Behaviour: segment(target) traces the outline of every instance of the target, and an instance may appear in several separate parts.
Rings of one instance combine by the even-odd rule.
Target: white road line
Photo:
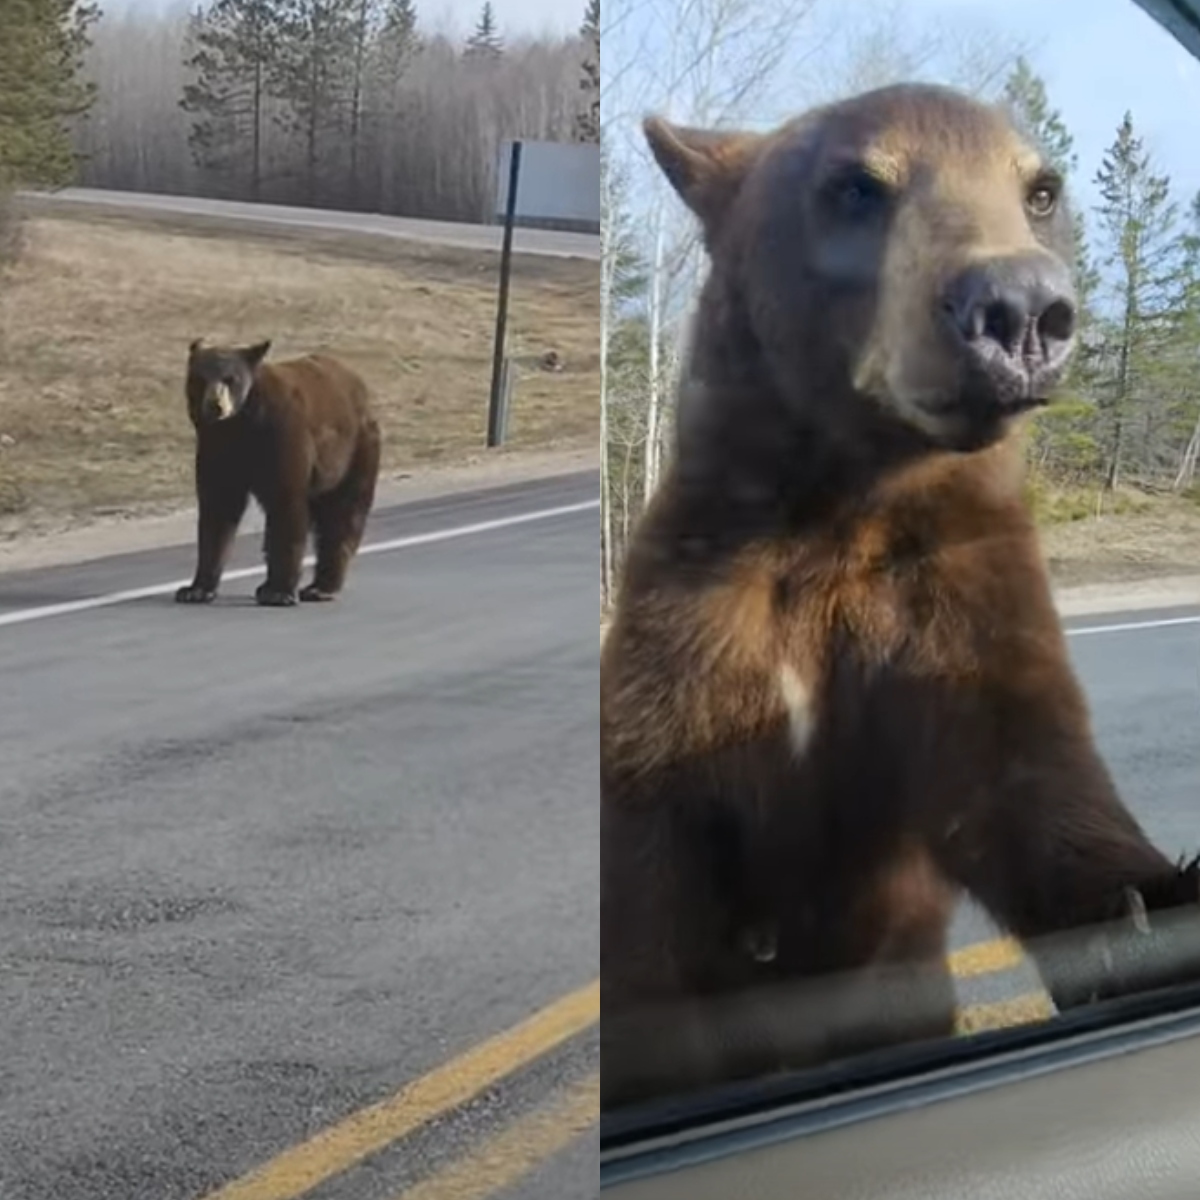
[[[451,540],[600,508],[600,499],[595,499],[511,516],[367,544],[360,548],[359,555],[369,555]],[[0,613],[0,627],[21,624],[51,617],[81,612],[169,594],[190,583],[192,579],[188,578],[71,601]],[[262,565],[224,572],[222,582],[261,575]],[[313,565],[313,556],[309,555],[304,559],[306,567]]]
[[[1084,627],[1069,628],[1065,631],[1068,636],[1081,636],[1097,634],[1114,633],[1196,624],[1200,624],[1200,615],[1192,616]]]

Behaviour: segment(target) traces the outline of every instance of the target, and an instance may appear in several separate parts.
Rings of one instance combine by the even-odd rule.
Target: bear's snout
[[[972,264],[953,278],[940,296],[941,314],[953,340],[966,365],[970,392],[1004,409],[1017,411],[1044,402],[1063,375],[1074,346],[1077,322],[1077,302],[1068,269],[1053,255],[1033,252]]]
[[[234,414],[236,407],[231,390],[227,385],[221,383],[213,386],[205,396],[202,408],[202,416],[207,421],[214,422],[227,419]]]

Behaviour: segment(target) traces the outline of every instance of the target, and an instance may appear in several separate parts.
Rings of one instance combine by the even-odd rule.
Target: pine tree
[[[1102,344],[1095,316],[1095,299],[1100,277],[1089,248],[1084,212],[1073,213],[1073,265],[1079,316],[1077,324],[1078,348],[1056,403],[1038,413],[1033,424],[1033,449],[1038,461],[1052,469],[1072,471],[1093,466],[1099,450],[1095,429],[1097,413],[1094,398],[1097,388],[1097,373],[1103,359]],[[1041,150],[1051,165],[1067,180],[1079,168],[1074,139],[1059,110],[1052,107],[1045,83],[1021,56],[1005,82],[1001,101],[1017,128]]]
[[[416,42],[417,12],[412,0],[387,0],[377,43],[386,55],[400,62],[406,58],[415,46]]]
[[[417,12],[412,0],[386,0],[379,29],[372,43],[371,68],[374,87],[386,97],[389,116],[394,116],[397,105],[397,83],[419,45],[417,30]]]
[[[23,186],[58,187],[73,179],[77,164],[72,147],[69,122],[89,110],[95,96],[95,87],[80,78],[81,59],[89,43],[89,32],[100,13],[94,5],[76,0],[0,0],[0,187]]]
[[[1111,269],[1115,280],[1115,316],[1111,324],[1110,379],[1103,402],[1108,420],[1108,461],[1104,486],[1111,491],[1123,476],[1130,435],[1135,418],[1148,430],[1155,417],[1151,380],[1177,332],[1179,314],[1186,306],[1185,244],[1179,235],[1176,206],[1171,202],[1169,177],[1156,173],[1141,139],[1135,134],[1131,113],[1126,113],[1095,177],[1103,202],[1097,209],[1103,242],[1103,265]]]
[[[476,28],[467,42],[463,57],[486,59],[495,59],[501,56],[503,49],[503,42],[497,30],[494,11],[490,0],[485,0]]]
[[[1078,159],[1073,138],[1058,109],[1051,107],[1045,82],[1032,69],[1026,59],[1020,56],[1004,85],[1002,102],[1016,125],[1042,152],[1048,161],[1066,180],[1078,170]],[[1074,218],[1076,284],[1085,321],[1090,314],[1091,301],[1099,280],[1097,271],[1089,253],[1084,215],[1077,211]]]
[[[1039,147],[1053,166],[1065,177],[1074,173],[1078,165],[1078,158],[1074,148],[1074,140],[1057,109],[1051,108],[1045,83],[1032,69],[1025,58],[1019,57],[1003,88],[1003,102],[1013,120],[1025,135]]]
[[[581,109],[575,119],[575,134],[577,142],[600,143],[600,0],[589,0],[580,32],[585,54],[581,66],[580,90],[582,94]]]
[[[199,164],[218,169],[237,169],[244,164],[251,197],[256,200],[261,196],[265,111],[270,77],[283,33],[284,12],[281,0],[215,0],[209,8],[194,13],[189,32],[190,47],[186,63],[195,76],[184,88],[181,107],[195,117],[189,133],[189,143]]]
[[[285,0],[279,51],[272,65],[272,92],[289,106],[285,124],[301,135],[304,145],[304,170],[308,203],[316,203],[322,135],[343,125],[350,101],[356,40],[356,17],[361,0]]]

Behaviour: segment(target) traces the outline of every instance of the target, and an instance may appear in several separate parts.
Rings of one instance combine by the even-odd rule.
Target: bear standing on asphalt
[[[178,603],[206,603],[213,600],[238,527],[251,495],[264,510],[267,577],[254,596],[261,606],[290,606],[298,601],[332,600],[342,589],[349,564],[359,546],[374,498],[381,451],[380,429],[371,412],[367,386],[358,375],[331,357],[312,355],[272,364],[264,363],[270,341],[246,348],[211,347],[198,340],[190,345],[186,384],[188,413],[196,432],[196,485],[199,508],[197,569],[192,583],[175,593]],[[317,560],[312,583],[297,591],[310,528],[314,534]]]

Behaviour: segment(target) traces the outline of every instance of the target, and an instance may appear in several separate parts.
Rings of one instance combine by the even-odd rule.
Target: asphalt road
[[[177,607],[162,587],[191,574],[190,546],[0,578],[0,970],[0,1197],[11,1200],[193,1200],[441,1066],[595,978],[598,957],[596,476],[589,474],[403,506],[373,515],[367,541],[393,548],[359,558],[338,604],[263,611],[249,601],[257,578],[234,579],[211,608]],[[595,1031],[584,1030],[456,1109],[321,1185],[318,1200],[394,1200],[585,1079],[599,1066]],[[559,1145],[505,1198],[583,1200],[596,1189],[596,1138],[584,1134]],[[236,564],[258,572],[258,537],[240,544]],[[96,606],[96,597],[142,587],[152,595]]]
[[[48,208],[88,208],[128,215],[140,213],[207,218],[280,230],[295,229],[388,237],[475,250],[500,251],[503,231],[502,225],[480,225],[311,208],[219,200],[195,197],[70,188],[53,193],[23,194],[23,199],[30,205]],[[600,259],[599,235],[518,227],[514,232],[513,248],[516,253],[553,257]]]
[[[179,609],[168,593],[193,567],[189,545],[0,578],[0,934],[0,1198],[17,1200],[194,1200],[431,1073],[595,977],[597,949],[595,476],[587,475],[422,502],[376,513],[345,597],[336,606],[261,611],[249,601],[259,571],[257,535],[242,540],[222,601],[208,609]],[[1181,851],[1200,844],[1195,788],[1200,776],[1200,609],[1087,617],[1070,623],[1072,651],[1091,700],[1101,747],[1127,800],[1164,848]],[[368,1158],[355,1160],[311,1193],[318,1200],[399,1200],[485,1148],[592,1077],[599,1060],[590,1028]],[[585,1133],[555,1144],[494,1200],[572,1200],[595,1195],[596,1140]],[[964,1003],[985,1003],[1029,989],[1029,978],[1011,969],[963,981]],[[978,913],[963,911],[955,942],[973,944],[994,934]]]

